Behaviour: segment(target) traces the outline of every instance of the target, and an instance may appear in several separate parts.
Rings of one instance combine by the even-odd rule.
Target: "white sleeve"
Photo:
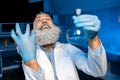
[[[95,77],[97,77],[104,76],[106,72],[107,68],[107,64],[106,53],[102,44],[102,42],[100,46],[97,50],[94,50],[89,47],[88,48],[88,53],[86,53],[79,49],[73,46],[69,47],[70,49],[69,48],[71,55],[72,53],[72,58],[74,61],[74,62],[78,69],[82,70],[84,72],[89,75],[91,75]]]
[[[22,65],[25,77],[25,80],[45,80],[44,77],[44,71],[41,67],[41,69],[37,71],[35,71],[27,66],[23,63],[22,64]]]
[[[88,56],[89,54],[88,59],[88,66],[91,72],[91,74],[92,74],[96,77],[104,76],[106,74],[107,68],[107,64],[106,53],[104,48],[102,44],[101,45],[97,50],[91,49],[89,46],[88,49]]]

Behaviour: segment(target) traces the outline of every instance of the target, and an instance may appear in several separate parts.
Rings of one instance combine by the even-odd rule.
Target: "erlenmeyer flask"
[[[76,27],[73,22],[73,26],[72,24],[71,28],[68,29],[66,33],[66,37],[68,42],[75,45],[82,45],[83,46],[87,44],[88,36],[87,32],[82,28],[84,27]],[[79,15],[81,14],[81,9],[76,9],[76,14]]]

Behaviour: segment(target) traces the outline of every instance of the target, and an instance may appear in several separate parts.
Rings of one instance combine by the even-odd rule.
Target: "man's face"
[[[46,14],[45,14],[41,13],[43,14],[38,14],[35,19],[34,22],[34,27],[41,30],[48,30],[49,29],[54,25],[50,16]]]
[[[54,25],[50,16],[46,14],[42,14],[44,13],[37,15],[34,21],[33,26],[34,27],[32,32],[36,32],[36,42],[37,44],[42,46],[45,45],[51,44],[55,43],[58,39],[59,37],[60,29],[56,26]]]

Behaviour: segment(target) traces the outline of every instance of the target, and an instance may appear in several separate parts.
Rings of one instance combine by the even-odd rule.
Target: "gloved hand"
[[[72,17],[74,21],[75,26],[79,27],[83,27],[83,29],[87,31],[89,39],[93,39],[97,36],[100,29],[100,25],[101,23],[97,16],[93,15],[80,15],[78,16],[74,16]]]
[[[11,30],[11,36],[16,43],[18,47],[19,51],[19,53],[21,56],[24,62],[26,62],[33,59],[36,59],[36,49],[35,40],[35,36],[36,34],[35,33],[31,34],[30,33],[30,26],[31,25],[27,24],[26,29],[26,33],[24,34],[23,35],[20,29],[19,23],[16,23],[16,31],[17,35],[16,35],[14,30]]]

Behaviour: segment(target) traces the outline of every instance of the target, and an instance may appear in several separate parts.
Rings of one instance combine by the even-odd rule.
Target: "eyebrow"
[[[40,14],[40,15],[41,16],[37,15],[36,19],[38,19],[42,17],[43,15]],[[50,18],[51,18],[49,15],[45,14],[45,17]]]

